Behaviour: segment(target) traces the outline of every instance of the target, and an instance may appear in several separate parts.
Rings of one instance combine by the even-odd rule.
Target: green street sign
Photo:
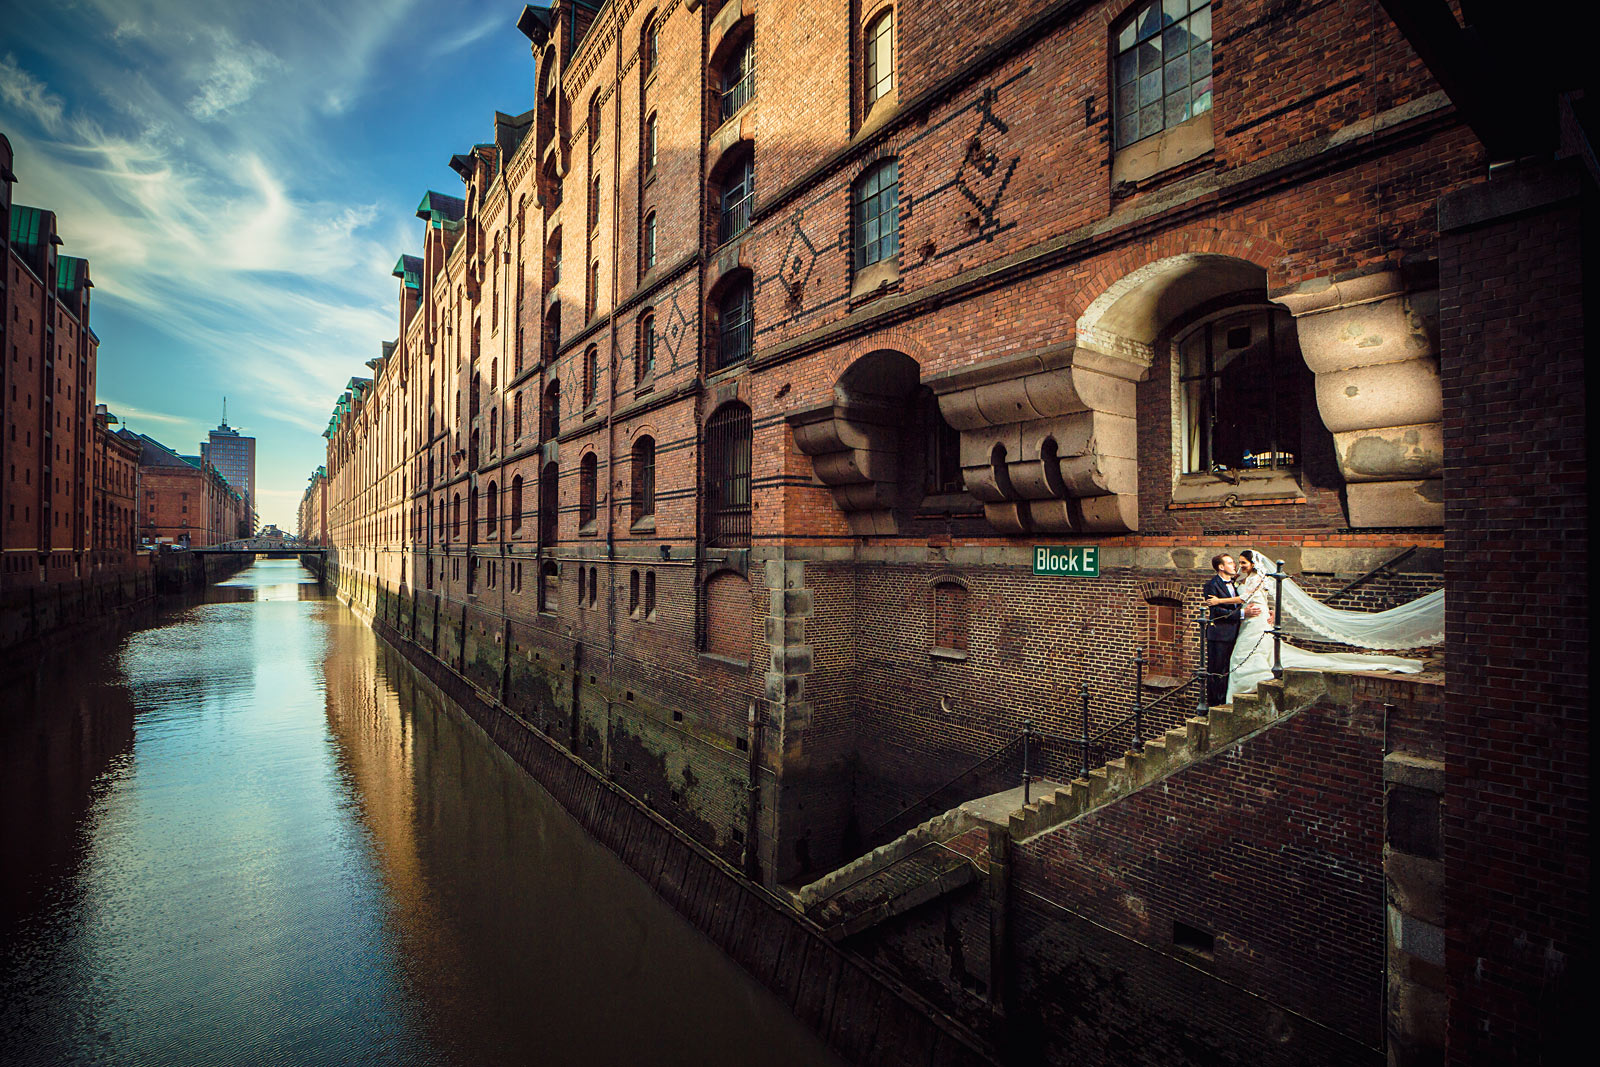
[[[1099,573],[1098,546],[1059,547],[1055,546],[1033,546],[1033,573],[1037,576],[1080,577],[1097,577]]]

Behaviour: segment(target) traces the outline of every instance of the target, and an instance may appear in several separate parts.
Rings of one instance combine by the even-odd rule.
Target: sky
[[[257,508],[261,521],[292,530],[309,474],[324,461],[323,429],[344,383],[398,333],[398,281],[390,274],[400,253],[418,253],[423,225],[413,213],[427,189],[460,195],[461,181],[447,165],[452,154],[493,139],[493,112],[521,113],[533,105],[534,65],[528,40],[514,28],[522,3],[347,0],[248,4],[225,0],[0,0],[0,128],[16,151],[14,202],[55,211],[64,254],[89,258],[94,283],[91,325],[100,340],[97,398],[130,427],[190,455],[226,410],[228,424],[257,439]]]

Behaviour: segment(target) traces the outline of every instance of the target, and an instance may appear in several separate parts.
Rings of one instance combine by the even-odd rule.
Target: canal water
[[[662,902],[460,714],[441,706],[413,671],[293,561],[263,561],[144,630],[66,649],[0,697],[0,1064],[818,1064],[834,1059],[776,1000]]]

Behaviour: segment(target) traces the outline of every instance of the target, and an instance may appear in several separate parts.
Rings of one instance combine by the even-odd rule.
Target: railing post
[[[1143,672],[1145,661],[1142,648],[1136,650],[1134,662],[1136,672],[1133,699],[1133,736],[1129,752],[1138,753],[1143,751],[1142,734],[1142,698]]]
[[[1022,754],[1022,780],[1024,792],[1024,806],[1031,801],[1030,747],[1032,728],[1031,720],[1025,720],[1022,738],[1023,743]]]
[[[1196,717],[1206,718],[1209,714],[1208,694],[1209,686],[1209,673],[1207,660],[1208,638],[1208,629],[1211,623],[1209,608],[1202,607],[1199,616],[1199,643],[1198,666],[1196,673],[1198,692],[1195,713]]]
[[[1090,706],[1089,687],[1086,682],[1080,685],[1081,709],[1081,777],[1086,779],[1091,769],[1090,762],[1089,747],[1091,740],[1089,730],[1089,712]]]
[[[1283,615],[1282,604],[1282,585],[1286,576],[1284,572],[1285,560],[1276,560],[1276,573],[1271,576],[1275,583],[1275,595],[1273,608],[1275,612],[1272,632],[1274,640],[1272,676],[1280,681],[1284,675],[1281,660],[1282,628]]]

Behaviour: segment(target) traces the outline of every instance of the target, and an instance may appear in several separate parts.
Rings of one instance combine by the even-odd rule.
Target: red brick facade
[[[327,431],[327,529],[339,588],[706,843],[769,882],[803,881],[858,853],[932,789],[1017,739],[1022,727],[1076,737],[1085,685],[1095,730],[1126,715],[1136,651],[1147,654],[1147,702],[1193,674],[1199,588],[1214,552],[1263,545],[1317,594],[1375,610],[1439,587],[1456,529],[1447,449],[1457,395],[1440,386],[1450,296],[1439,202],[1484,180],[1481,143],[1379,5],[1335,4],[1313,13],[1250,0],[1187,5],[1157,33],[1211,101],[1155,134],[1118,147],[1120,44],[1139,5],[869,2],[838,7],[713,1],[526,10],[539,75],[531,111],[495,117],[493,140],[454,157],[462,194],[424,196],[421,255],[402,257],[398,335],[340,397]],[[1323,855],[1226,917],[1242,948],[1228,979],[1372,1051],[1383,1044],[1382,747],[1365,718],[1301,746],[1293,729],[1262,741],[1281,803],[1313,819],[1325,801],[1295,792],[1323,753],[1361,747],[1327,787],[1362,804],[1337,816],[1358,874]],[[1260,916],[1325,896],[1341,920],[1320,958]],[[1098,578],[1035,577],[1033,545],[1098,547]],[[1224,831],[1241,783],[1229,777],[1195,807],[1191,839]],[[864,84],[865,31],[893,19],[892,86]],[[1324,997],[1282,978],[1294,968],[1343,967],[1349,982]],[[635,507],[637,443],[652,440],[653,511]],[[1026,867],[1040,892],[1066,893],[1065,866]],[[1132,829],[1105,847],[1124,856],[1144,848]],[[1177,866],[1137,876],[1181,880]]]
[[[54,212],[13,203],[12,149],[7,139],[0,137],[0,265],[5,275],[0,290],[0,510],[0,588],[82,580],[109,561],[101,542],[109,531],[97,526],[97,506],[106,487],[96,482],[98,448],[94,401],[98,339],[89,325],[92,287],[88,261],[60,253]]]

